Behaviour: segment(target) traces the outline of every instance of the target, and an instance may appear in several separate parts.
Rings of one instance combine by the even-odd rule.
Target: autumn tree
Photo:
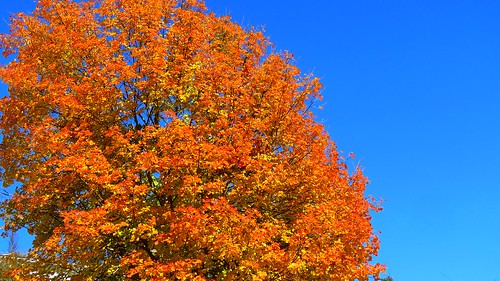
[[[320,96],[321,85],[315,77],[301,74],[290,54],[274,52],[271,45],[260,31],[242,28],[227,17],[220,17],[208,12],[203,2],[194,0],[39,0],[33,14],[18,14],[11,18],[11,32],[1,37],[1,49],[10,62],[0,68],[0,79],[8,85],[9,95],[0,101],[0,168],[2,184],[16,187],[13,196],[3,202],[1,211],[7,232],[25,228],[35,238],[26,263],[14,272],[23,280],[65,279],[82,280],[367,280],[383,271],[382,265],[370,263],[379,245],[370,223],[370,211],[379,209],[364,193],[367,180],[360,171],[349,171],[323,127],[315,121],[309,105]]]

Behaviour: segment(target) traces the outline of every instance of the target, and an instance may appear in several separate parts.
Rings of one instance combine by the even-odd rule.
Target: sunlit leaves
[[[377,254],[378,242],[370,224],[370,211],[378,208],[364,196],[366,180],[360,171],[349,172],[337,154],[335,146],[309,109],[313,101],[321,98],[319,81],[314,77],[301,75],[290,54],[273,52],[270,44],[259,31],[243,29],[228,19],[208,13],[200,1],[130,0],[42,0],[33,15],[19,15],[13,19],[11,33],[2,36],[1,46],[6,54],[15,54],[15,60],[0,69],[0,77],[9,87],[9,96],[0,102],[2,142],[0,146],[1,178],[6,186],[16,182],[17,192],[2,204],[2,213],[8,230],[25,227],[36,237],[28,258],[33,260],[15,273],[23,279],[53,275],[84,280],[363,280],[379,274],[383,267],[370,264],[372,256]]]

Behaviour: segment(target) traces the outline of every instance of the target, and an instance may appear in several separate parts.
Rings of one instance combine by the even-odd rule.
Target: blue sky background
[[[469,281],[473,280],[488,281],[500,280],[500,31],[500,1],[476,0],[354,0],[350,1],[322,0],[313,1],[255,0],[251,1],[207,0],[207,6],[218,14],[231,14],[234,21],[246,26],[264,26],[266,34],[279,50],[287,50],[295,54],[298,66],[306,73],[312,72],[322,79],[324,100],[319,104],[325,108],[316,114],[344,153],[354,152],[357,157],[354,164],[360,164],[371,181],[368,193],[385,200],[383,212],[374,215],[373,224],[375,229],[381,232],[381,249],[376,261],[387,265],[389,274],[397,281]],[[34,9],[33,0],[3,1],[0,7],[0,32],[6,32],[9,13]],[[30,241],[21,235],[19,242],[21,249],[27,249]],[[0,251],[7,251],[6,241],[1,241]],[[1,95],[7,92],[2,86]]]

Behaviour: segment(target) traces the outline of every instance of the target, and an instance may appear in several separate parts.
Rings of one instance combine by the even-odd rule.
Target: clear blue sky
[[[277,49],[288,50],[295,54],[298,66],[305,72],[312,72],[323,80],[324,90],[323,111],[317,112],[318,120],[323,122],[331,136],[345,153],[354,152],[371,182],[368,192],[376,197],[385,199],[384,211],[374,215],[373,223],[376,230],[381,231],[381,249],[376,261],[387,264],[389,273],[397,281],[475,281],[500,280],[500,1],[474,0],[377,0],[349,1],[325,0],[309,1],[256,0],[250,1],[206,0],[209,8],[219,14],[231,14],[234,21],[247,26],[263,26]],[[33,9],[33,0],[19,0],[2,3],[0,17],[5,20],[11,12]],[[0,27],[3,33],[7,27],[2,20]],[[6,243],[2,242],[0,250],[6,251]]]

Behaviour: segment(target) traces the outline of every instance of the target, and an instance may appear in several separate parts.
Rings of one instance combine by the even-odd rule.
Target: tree
[[[7,236],[9,240],[8,243],[8,254],[0,254],[0,281],[15,280],[11,277],[13,277],[14,269],[20,267],[25,260],[25,256],[19,253],[17,249],[17,234],[11,231],[4,233],[4,236]]]
[[[367,180],[359,170],[350,172],[323,127],[315,121],[309,107],[320,95],[321,85],[316,78],[301,74],[288,53],[276,53],[260,31],[243,29],[226,17],[220,17],[208,12],[203,3],[195,0],[39,0],[33,15],[19,14],[12,18],[10,33],[0,37],[3,55],[14,59],[0,69],[0,78],[8,85],[9,95],[1,100],[0,149],[1,179],[5,186],[16,185],[15,194],[1,204],[7,232],[25,228],[35,237],[26,263],[17,273],[23,280],[48,278],[84,280],[365,280],[382,272],[384,266],[370,264],[372,256],[377,254],[379,243],[370,223],[370,211],[380,209],[364,192]]]

